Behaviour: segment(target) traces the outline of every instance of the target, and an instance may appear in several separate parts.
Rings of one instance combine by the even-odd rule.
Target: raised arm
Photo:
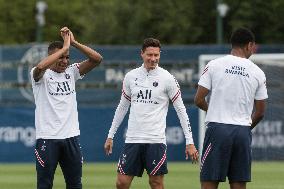
[[[33,77],[36,82],[40,80],[43,76],[46,70],[47,69],[53,64],[57,62],[62,56],[68,52],[70,45],[70,33],[66,32],[62,32],[61,35],[64,41],[63,48],[59,49],[56,51],[48,52],[48,56],[42,60],[40,62],[35,68],[33,72]]]
[[[64,27],[59,31],[64,32],[68,31],[70,34],[70,42],[72,46],[76,48],[88,57],[88,59],[80,63],[79,69],[80,75],[83,75],[87,73],[100,64],[103,58],[100,54],[91,48],[83,44],[82,44],[75,40],[74,36],[70,29],[66,27]]]

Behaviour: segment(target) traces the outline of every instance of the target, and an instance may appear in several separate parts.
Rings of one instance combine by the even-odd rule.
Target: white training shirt
[[[177,112],[186,140],[186,144],[193,144],[191,129],[186,109],[181,98],[181,94],[179,86],[174,77],[167,71],[157,66],[154,70],[147,71],[142,64],[142,66],[127,73],[124,79],[121,99],[115,113],[112,125],[109,131],[108,138],[113,138],[117,130],[124,118],[131,104],[125,143],[162,143],[166,144],[166,137],[165,133],[166,125],[166,119],[170,98],[173,103],[174,107]]]
[[[53,71],[49,69],[46,70],[42,78],[37,82],[33,79],[33,72],[35,67],[30,71],[31,76],[33,92],[36,106],[35,115],[36,139],[42,138],[43,139],[62,139],[69,138],[75,136],[80,135],[77,106],[75,86],[75,82],[82,77],[79,72],[79,64],[73,64],[68,67],[63,73],[58,73]]]
[[[266,86],[266,78],[264,73],[258,66],[248,59],[230,55],[228,55],[223,57],[210,61],[205,68],[198,84],[210,90],[209,105],[205,121],[207,122],[214,122],[239,125],[250,126],[252,122],[251,117],[254,104],[254,100],[263,100],[268,98]]]

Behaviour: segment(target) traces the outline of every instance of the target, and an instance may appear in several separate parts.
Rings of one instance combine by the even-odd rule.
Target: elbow
[[[37,71],[40,72],[44,72],[47,68],[44,66],[40,64],[39,63],[36,67]]]
[[[96,56],[96,60],[99,65],[102,61],[103,59],[103,55],[102,57],[99,53],[97,58]]]
[[[102,62],[103,58],[100,54],[97,53],[95,56],[89,57],[89,60],[93,63],[97,65],[98,65]]]

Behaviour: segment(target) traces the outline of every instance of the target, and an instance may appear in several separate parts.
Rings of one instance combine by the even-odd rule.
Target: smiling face
[[[52,70],[56,72],[61,73],[65,71],[69,64],[69,51],[65,52],[56,62],[57,63],[51,64],[53,65],[49,68]],[[57,48],[49,52],[49,54],[52,54],[58,51],[59,50],[61,50]]]
[[[145,51],[141,50],[141,56],[144,62],[144,66],[147,70],[148,71],[155,69],[159,62],[160,58],[160,48],[158,47],[148,47],[143,50]]]

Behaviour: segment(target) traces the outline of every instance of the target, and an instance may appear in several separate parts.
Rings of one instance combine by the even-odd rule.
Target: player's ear
[[[244,46],[244,49],[246,54],[246,58],[248,58],[254,53],[255,49],[255,42],[250,42]]]
[[[249,50],[252,54],[255,50],[255,42],[249,42],[248,47]]]
[[[143,57],[144,51],[141,49],[141,53],[140,54],[143,59]]]
[[[252,49],[253,45],[253,42],[249,42],[247,46],[247,47],[249,50]]]

